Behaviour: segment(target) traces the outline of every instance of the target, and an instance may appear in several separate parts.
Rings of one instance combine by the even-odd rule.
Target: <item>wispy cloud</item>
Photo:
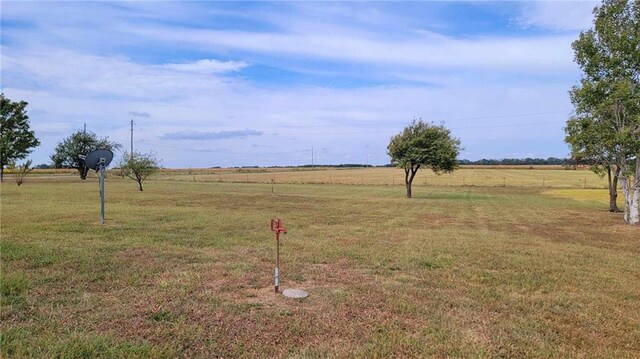
[[[264,131],[251,130],[248,129],[244,130],[227,131],[211,132],[183,131],[164,134],[161,138],[167,140],[219,140],[239,138],[242,139],[251,136],[261,136]]]
[[[149,118],[150,116],[151,115],[147,112],[137,111],[129,111],[128,114],[135,117]]]
[[[500,37],[455,38],[432,33],[417,33],[406,39],[380,38],[374,34],[364,35],[355,31],[338,33],[324,32],[301,34],[295,33],[234,31],[225,31],[187,28],[183,27],[164,28],[149,26],[142,26],[128,29],[131,33],[147,38],[168,41],[210,51],[245,51],[273,56],[287,55],[336,61],[342,61],[384,66],[410,66],[418,68],[430,68],[451,69],[460,68],[482,70],[489,68],[505,71],[521,71],[534,73],[544,71],[562,71],[571,66],[572,52],[566,45],[572,40],[574,36]]]
[[[521,26],[528,27],[535,27],[557,31],[569,31],[584,30],[592,25],[592,10],[600,2],[594,1],[539,1],[528,3],[524,5],[522,14],[516,20]]]
[[[170,69],[179,71],[206,74],[229,72],[238,71],[250,65],[243,61],[220,61],[209,59],[203,59],[195,62],[187,63],[165,64],[163,67]]]

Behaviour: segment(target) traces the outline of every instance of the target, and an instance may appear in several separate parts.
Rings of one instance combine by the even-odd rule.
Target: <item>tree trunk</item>
[[[632,176],[623,172],[623,174],[620,178],[625,199],[625,204],[624,219],[627,224],[632,225],[640,225],[640,212],[639,208],[640,204],[640,160],[636,165],[635,175]],[[630,182],[633,177],[633,183]]]
[[[417,172],[420,167],[420,165],[419,164],[414,167],[413,165],[409,168],[405,168],[405,182],[407,193],[407,198],[412,198],[412,183],[415,176]]]
[[[82,180],[86,180],[88,173],[88,168],[84,167],[80,167],[76,169],[79,171],[80,177]]]
[[[412,196],[412,187],[411,189],[412,184],[410,179],[409,174],[410,169],[406,168],[405,169],[405,178],[406,194],[407,198],[411,198]]]
[[[3,182],[4,180],[4,166],[2,165],[0,165],[0,182]]]
[[[610,205],[609,212],[617,213],[622,212],[617,205],[617,188],[620,171],[620,167],[616,166],[615,172],[612,176],[611,170],[611,166],[608,166],[608,177],[609,189]]]
[[[139,189],[139,191],[143,191],[142,181],[138,181]]]

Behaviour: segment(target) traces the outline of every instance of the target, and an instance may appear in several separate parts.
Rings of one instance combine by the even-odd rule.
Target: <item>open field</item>
[[[163,169],[153,177],[157,180],[203,182],[263,183],[314,184],[399,185],[404,185],[404,175],[402,169],[392,168],[360,168],[292,167],[290,168],[242,168],[182,169]],[[421,169],[413,182],[415,186],[470,186],[493,187],[537,187],[560,188],[607,188],[606,178],[601,178],[585,168],[577,170],[564,169],[560,166],[464,166],[453,173],[437,175],[429,170]],[[57,169],[55,170],[36,170],[30,177],[53,180],[76,176],[77,171],[70,169]],[[115,176],[119,170],[114,169],[109,172]],[[7,175],[10,181],[11,171]]]
[[[312,184],[218,183],[214,174],[187,173],[176,179],[164,174],[138,192],[134,182],[110,176],[107,183],[107,225],[99,225],[99,200],[97,180],[32,178],[20,188],[9,179],[1,188],[2,310],[0,316],[2,357],[312,357],[354,357],[371,358],[419,356],[454,357],[640,357],[640,236],[637,229],[623,225],[621,215],[607,213],[607,190],[574,188],[508,187],[487,185],[430,187],[418,184],[413,200],[405,199],[403,186],[340,185]],[[281,243],[283,287],[307,289],[311,297],[299,302],[272,293],[274,242],[268,220],[281,217],[289,231]],[[537,183],[552,171],[503,172],[515,182]],[[355,184],[360,172],[386,178],[388,169],[330,170]],[[587,171],[561,171],[578,183],[578,178],[599,179]],[[456,184],[460,176],[483,179],[484,171],[454,173]],[[295,175],[314,177],[313,171],[297,171]],[[401,169],[389,174],[401,179]],[[267,176],[275,174],[253,173],[249,176]]]
[[[393,168],[310,168],[272,169],[212,169],[168,170],[161,173],[156,179],[183,181],[267,183],[334,184],[388,185],[404,185],[404,174],[401,169]],[[577,188],[607,188],[606,178],[602,178],[587,170],[567,170],[561,169],[557,166],[539,166],[535,170],[524,166],[520,169],[506,166],[503,168],[462,168],[450,174],[436,175],[429,170],[420,170],[414,181],[415,186],[438,186],[527,187]]]

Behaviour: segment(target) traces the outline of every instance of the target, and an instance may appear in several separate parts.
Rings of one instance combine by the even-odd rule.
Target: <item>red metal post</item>
[[[279,289],[279,235],[282,231],[285,235],[287,232],[286,228],[282,227],[283,222],[279,219],[271,219],[271,230],[275,233],[276,245],[276,263],[275,267],[274,280],[275,292],[278,293]]]

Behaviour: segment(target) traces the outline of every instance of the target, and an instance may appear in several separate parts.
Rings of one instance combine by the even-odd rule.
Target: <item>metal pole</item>
[[[132,118],[131,121],[131,147],[130,154],[132,160],[133,158],[133,149],[134,131],[134,122]]]
[[[275,292],[276,293],[278,293],[279,289],[279,233],[280,232],[276,231],[276,262],[274,278]]]
[[[100,164],[100,184],[101,204],[101,220],[102,224],[105,224],[105,195],[104,180],[105,182],[104,175],[104,165]]]
[[[286,228],[282,227],[282,221],[279,219],[271,219],[271,230],[275,232],[276,246],[276,262],[274,276],[274,284],[275,292],[278,293],[279,291],[279,236],[280,232],[287,233]]]

